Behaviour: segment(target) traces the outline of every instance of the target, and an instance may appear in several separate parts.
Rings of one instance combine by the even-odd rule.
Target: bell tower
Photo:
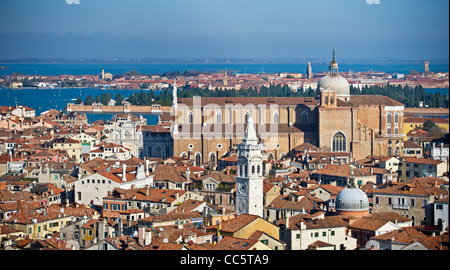
[[[263,164],[262,151],[264,147],[263,144],[258,143],[258,139],[256,133],[252,117],[250,116],[247,123],[247,128],[243,139],[243,143],[238,146],[238,154],[237,175],[236,180],[237,184],[236,197],[236,210],[238,214],[248,214],[257,215],[263,218],[264,213],[263,204]]]

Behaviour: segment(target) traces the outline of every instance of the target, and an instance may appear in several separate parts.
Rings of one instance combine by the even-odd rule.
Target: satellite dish
[[[161,232],[164,231],[164,230],[161,226],[159,229]]]
[[[163,241],[163,243],[169,243],[169,240],[166,238],[164,238]]]

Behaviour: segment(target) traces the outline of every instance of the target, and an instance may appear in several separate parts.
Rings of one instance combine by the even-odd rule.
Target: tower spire
[[[329,74],[332,75],[338,75],[338,65],[335,59],[336,51],[334,47],[333,46],[332,52],[332,56],[333,58],[331,62],[330,61],[329,70]]]
[[[253,118],[250,115],[247,122],[247,127],[245,132],[244,135],[244,140],[243,138],[244,143],[246,143],[256,145],[258,142],[258,138],[255,130]]]

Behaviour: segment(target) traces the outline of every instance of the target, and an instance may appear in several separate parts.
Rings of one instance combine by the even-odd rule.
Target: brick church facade
[[[285,156],[291,156],[293,148],[305,142],[309,142],[324,151],[339,152],[350,152],[353,159],[360,159],[370,156],[385,156],[399,154],[403,151],[403,131],[404,105],[390,98],[383,96],[350,95],[350,86],[346,79],[339,75],[337,62],[333,51],[333,59],[329,67],[329,74],[319,81],[317,89],[318,94],[317,98],[309,97],[216,97],[202,98],[198,97],[177,99],[174,91],[173,115],[175,120],[172,129],[174,155],[188,157],[198,165],[208,163],[217,163],[217,159],[230,153],[241,143],[246,129],[246,122],[250,115],[255,124],[255,129],[260,140],[265,146],[264,153],[266,160],[273,159],[278,160]]]

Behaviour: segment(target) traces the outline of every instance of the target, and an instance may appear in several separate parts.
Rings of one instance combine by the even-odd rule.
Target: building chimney
[[[183,229],[183,225],[181,224],[180,219],[177,219],[177,228],[179,229]]]
[[[126,164],[123,164],[123,168],[122,179],[125,183],[127,181],[126,176]]]
[[[152,236],[151,229],[148,229],[144,226],[139,226],[138,231],[138,244],[142,246],[147,246],[151,244],[152,240]]]
[[[145,185],[145,192],[146,196],[149,196],[149,185],[147,185],[149,184]]]
[[[140,246],[144,246],[145,244],[144,245],[145,239],[145,230],[146,230],[145,226],[139,226],[138,229],[138,243]]]
[[[149,161],[150,160],[146,159],[146,176],[149,176]]]
[[[101,218],[100,220],[99,218],[98,227],[98,241],[100,241],[104,240],[105,230],[105,222],[103,218]]]
[[[119,237],[123,235],[123,222],[122,218],[119,218],[118,221],[118,231],[116,233],[117,236]]]
[[[286,230],[289,226],[290,212],[291,211],[286,211],[285,216],[285,224]]]
[[[186,177],[187,181],[190,181],[190,173],[189,166],[186,171]]]

